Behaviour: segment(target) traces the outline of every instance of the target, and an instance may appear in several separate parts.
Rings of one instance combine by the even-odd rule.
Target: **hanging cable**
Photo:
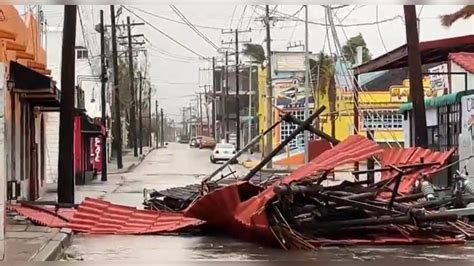
[[[182,43],[177,40],[168,34],[158,28],[139,15],[134,12],[125,6],[121,5],[121,7],[122,7],[139,19],[152,28],[156,31],[163,35],[183,48],[192,53],[196,55],[201,58],[205,59],[206,60],[211,60],[206,57],[196,52]]]
[[[378,22],[376,25],[379,37],[382,44],[384,48],[385,52],[388,52],[388,50],[386,46],[383,38],[382,35],[380,28],[380,24]],[[379,21],[379,14],[378,5],[375,5],[376,11],[376,21]]]
[[[172,5],[170,5],[170,7],[174,13],[178,15],[183,21],[184,22],[199,36],[214,48],[215,48],[216,50],[220,48],[214,43],[205,35],[190,22],[186,17],[176,6]]]

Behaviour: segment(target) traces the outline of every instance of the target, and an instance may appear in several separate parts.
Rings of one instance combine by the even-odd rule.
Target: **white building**
[[[82,89],[84,97],[84,107],[88,116],[92,118],[101,118],[101,90],[100,73],[101,69],[100,52],[100,34],[95,30],[95,26],[92,22],[92,13],[82,10],[80,18],[77,19],[76,32],[75,82],[76,86]],[[56,183],[57,179],[59,144],[59,113],[48,113],[46,117],[46,131],[48,135],[46,146],[47,153],[46,158],[46,169],[47,183]],[[53,79],[57,81],[58,87],[60,90],[61,78],[61,56],[63,29],[62,27],[54,27],[48,26],[46,33],[46,43],[48,68],[51,69]],[[110,78],[106,88],[106,115],[110,118],[111,85]],[[110,156],[111,144],[110,138],[107,138],[108,156]],[[45,17],[49,16],[46,12]]]

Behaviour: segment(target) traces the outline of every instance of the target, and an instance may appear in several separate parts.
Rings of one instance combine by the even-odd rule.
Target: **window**
[[[281,123],[280,136],[280,143],[284,141],[287,137],[291,135],[291,133],[299,126],[296,124],[284,122],[283,122]],[[299,147],[304,147],[304,134],[303,132],[299,134],[293,140],[292,139],[288,145],[289,146],[291,150],[292,149]],[[289,112],[298,119],[302,121],[304,121],[304,111],[303,109],[299,109],[297,110],[286,110],[284,111]],[[310,134],[309,136],[309,140],[314,140],[315,138],[314,134]],[[310,108],[309,113],[310,117],[311,116],[313,112]]]
[[[399,114],[397,110],[372,110],[368,111],[363,111],[363,125],[364,129],[376,130],[377,129],[401,129],[403,126],[403,114]]]
[[[460,105],[461,104],[457,103],[449,106],[442,106],[438,108],[438,119],[439,123],[438,127],[439,135],[439,148],[442,152],[448,150],[453,147],[458,147],[458,140],[461,129],[460,112]],[[454,154],[457,155],[457,149]]]
[[[76,51],[77,57],[77,59],[87,59],[88,57],[88,50],[84,49],[79,49]]]

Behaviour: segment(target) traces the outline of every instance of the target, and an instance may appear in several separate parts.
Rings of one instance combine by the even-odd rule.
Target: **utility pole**
[[[131,17],[127,16],[127,21],[128,41],[129,71],[129,75],[131,100],[131,104],[129,109],[130,117],[130,124],[133,147],[134,157],[138,157],[137,140],[136,133],[136,122],[135,105],[136,101],[134,83],[134,77],[135,77],[134,73],[133,64],[132,43],[132,39],[130,22],[130,18]]]
[[[100,44],[101,48],[101,121],[105,130],[106,126],[106,88],[107,76],[106,78],[107,73],[105,61],[105,35],[104,18],[104,14],[103,10],[100,10],[100,36],[101,40]],[[107,148],[107,136],[103,134],[101,144],[101,181],[107,181],[107,154],[106,156]]]
[[[58,203],[75,204],[74,155],[74,131],[75,105],[74,101],[75,97],[75,50],[76,28],[76,19],[77,5],[65,5],[64,10],[63,36],[62,45],[61,76],[61,99],[60,114],[59,147],[58,176]]]
[[[142,109],[143,105],[142,98],[142,89],[143,79],[142,74],[143,73],[139,72],[139,96],[139,139],[139,151],[141,156],[143,153],[143,120]]]
[[[266,28],[266,41],[267,63],[267,80],[266,103],[266,127],[267,129],[271,128],[273,119],[272,102],[273,98],[272,83],[271,57],[271,47],[270,24],[270,18],[269,7],[270,6],[266,5],[266,12],[264,21]],[[272,132],[266,135],[264,155],[266,156],[272,152]],[[272,161],[270,160],[267,165],[267,168],[272,168]]]
[[[226,105],[225,100],[226,102],[225,91],[225,86],[224,81],[225,75],[224,77],[225,70],[225,66],[222,66],[221,69],[220,82],[221,86],[220,101],[221,108],[220,129],[220,141],[225,140],[225,123],[226,109]]]
[[[200,135],[203,135],[203,121],[202,104],[202,95],[200,92],[198,97],[199,111],[200,127]]]
[[[156,148],[160,147],[159,146],[159,137],[158,139],[159,133],[158,135],[159,131],[159,125],[158,121],[159,117],[158,110],[158,100],[156,100],[155,103],[155,115],[156,131]]]
[[[249,69],[249,93],[248,120],[248,140],[247,145],[251,142],[252,138],[251,134],[252,132],[252,95],[253,91],[252,86],[252,76],[253,66],[254,65],[250,64]],[[251,149],[249,149],[249,154],[251,153]]]
[[[413,104],[413,121],[416,121],[416,125],[414,128],[414,135],[415,145],[424,148],[428,148],[427,131],[426,117],[424,99],[424,94],[422,76],[421,55],[420,57],[419,40],[417,26],[416,5],[404,5],[404,10],[406,34],[408,54],[409,80],[410,80],[410,97]]]
[[[190,102],[189,105],[189,125],[190,129],[189,132],[190,130],[189,134],[190,134],[189,138],[191,138],[193,136],[192,132],[193,134],[192,126],[193,128],[192,117],[192,106]]]
[[[115,147],[116,153],[117,169],[123,169],[122,154],[122,140],[121,117],[121,107],[119,87],[118,66],[117,45],[117,41],[115,19],[115,12],[114,5],[110,5],[111,21],[112,45],[113,76],[114,78],[114,99],[113,103],[114,107],[114,115],[115,117],[113,123],[113,146]]]
[[[212,75],[213,79],[212,86],[212,100],[211,104],[212,112],[212,136],[215,140],[217,138],[216,135],[216,103],[215,105],[216,97],[216,85],[215,70],[215,57],[212,57]],[[208,106],[206,103],[206,110],[208,113]],[[207,114],[208,124],[209,126],[209,117]]]
[[[228,106],[229,86],[229,78],[228,67],[229,69],[228,60],[228,51],[226,51],[225,54],[225,102],[224,100],[225,108],[225,139],[228,144],[229,140],[229,126],[230,128],[229,122],[230,124],[230,119],[228,109],[229,109]]]
[[[309,74],[310,69],[309,62],[309,53],[308,49],[309,45],[308,44],[309,40],[308,21],[308,7],[309,6],[305,5],[305,43],[304,47],[305,53],[305,99],[304,116],[304,120],[307,120],[309,117],[309,97],[310,93],[309,82],[310,77]],[[304,159],[306,165],[309,161],[309,131],[305,129],[304,134]]]
[[[152,116],[151,107],[152,109],[151,100],[151,94],[152,88],[150,85],[148,89],[149,93],[148,97],[149,105],[148,103],[149,119],[149,130],[148,135],[149,143],[149,147],[152,148],[152,137],[151,132],[152,134]]]
[[[250,30],[252,29],[244,30],[237,30],[239,29],[232,30],[228,31],[222,31],[222,33],[234,33],[235,35],[235,76],[236,94],[235,98],[236,108],[236,149],[237,151],[240,150],[241,133],[240,126],[240,84],[239,61],[239,33],[248,32],[252,31]],[[240,41],[247,43],[251,41],[252,40],[248,41]],[[223,42],[223,44],[231,44],[229,43]]]
[[[164,123],[163,108],[160,109],[161,122],[160,131],[161,131],[160,136],[161,134],[161,144],[160,142],[161,147],[164,147]]]

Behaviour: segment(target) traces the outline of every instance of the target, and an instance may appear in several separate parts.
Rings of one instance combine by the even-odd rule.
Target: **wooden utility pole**
[[[248,32],[252,31],[250,29],[246,30],[242,30],[234,29],[236,30],[231,30],[227,32],[223,31],[221,32],[224,33],[234,33],[235,35],[235,41],[234,39],[235,47],[235,79],[236,93],[235,98],[236,108],[235,112],[236,116],[236,147],[237,151],[240,150],[241,135],[240,128],[240,82],[239,59],[239,33]],[[248,43],[250,41],[240,41]],[[223,44],[228,44],[225,42],[223,42]]]
[[[110,5],[111,21],[112,45],[113,78],[114,76],[114,99],[113,103],[114,107],[113,135],[113,145],[115,148],[116,153],[117,169],[123,169],[122,154],[122,139],[121,116],[121,107],[119,86],[118,67],[117,45],[117,41],[115,19],[115,12],[114,5]]]
[[[225,66],[222,66],[221,69],[220,82],[221,86],[220,103],[221,107],[220,130],[220,141],[225,140],[225,125],[226,107],[226,95],[224,85],[224,80]]]
[[[273,96],[272,85],[272,81],[271,58],[271,47],[270,24],[270,18],[269,7],[270,6],[266,5],[266,12],[264,21],[266,28],[266,41],[267,63],[266,67],[267,69],[267,79],[266,102],[266,127],[267,129],[271,127],[273,123],[272,122],[273,118],[272,105]],[[266,135],[264,154],[266,156],[270,154],[273,150],[272,145],[272,138],[273,134],[270,133]],[[267,164],[267,168],[272,168],[272,162],[270,159]]]
[[[128,42],[128,53],[129,61],[128,59],[129,67],[129,78],[130,86],[131,102],[129,110],[130,116],[130,128],[132,139],[134,157],[138,157],[137,136],[136,137],[137,132],[136,127],[136,115],[135,111],[136,105],[136,101],[134,83],[134,76],[133,59],[132,40],[130,16],[127,16],[127,20]]]
[[[406,32],[408,55],[409,78],[410,82],[410,97],[413,104],[413,116],[411,117],[412,121],[416,121],[416,126],[414,126],[414,132],[415,146],[424,148],[428,148],[427,131],[426,117],[424,99],[424,95],[422,71],[417,24],[416,9],[415,5],[404,5],[405,26]]]
[[[139,107],[139,151],[141,156],[143,153],[143,121],[142,108],[143,104],[142,99],[142,87],[143,79],[142,74],[143,73],[139,72]]]
[[[106,119],[106,91],[107,73],[105,59],[106,61],[105,48],[105,35],[104,18],[104,14],[103,10],[100,10],[100,20],[101,56],[101,120],[103,128],[106,129],[106,124],[107,126]],[[107,181],[107,136],[103,134],[101,142],[101,181]]]
[[[212,136],[215,140],[217,138],[216,135],[216,84],[215,65],[215,57],[212,57],[212,75],[213,79],[212,88],[212,99],[211,103],[212,113]],[[208,106],[206,103],[206,110],[208,113]],[[207,115],[208,119],[208,127],[209,125],[209,115]]]
[[[149,147],[152,148],[152,134],[151,136],[152,130],[152,116],[151,107],[152,109],[151,100],[151,96],[152,88],[153,87],[149,86],[148,91],[149,93],[148,97],[149,105],[148,103],[149,117],[149,132],[148,136],[149,142]]]
[[[228,144],[229,140],[229,127],[230,119],[228,110],[229,110],[228,106],[229,86],[229,74],[228,67],[229,69],[228,60],[228,51],[226,51],[225,54],[225,98],[224,102],[225,108],[225,129],[224,133],[225,135],[225,139]]]
[[[199,93],[198,98],[199,111],[200,127],[200,135],[203,135],[203,121],[202,104],[202,95],[203,94]]]
[[[158,104],[158,100],[155,100],[155,115],[156,131],[156,143],[155,145],[157,149],[159,146],[159,137],[158,139],[159,133],[158,135],[159,131],[159,126],[158,119],[159,121]]]
[[[74,143],[75,93],[75,50],[76,28],[76,18],[77,6],[73,5],[65,5],[64,10],[63,37],[62,44],[61,75],[61,99],[60,114],[59,147],[58,174],[58,203],[75,204],[74,157]]]
[[[160,131],[161,138],[159,139],[161,139],[160,143],[161,147],[164,147],[164,121],[163,108],[161,108],[160,111],[161,122]]]

